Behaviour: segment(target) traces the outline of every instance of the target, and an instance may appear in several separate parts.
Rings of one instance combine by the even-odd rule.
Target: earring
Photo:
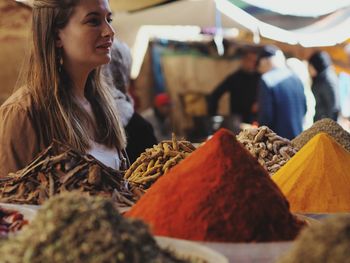
[[[60,48],[58,51],[58,70],[61,74],[62,70],[64,60],[63,62],[62,50]]]

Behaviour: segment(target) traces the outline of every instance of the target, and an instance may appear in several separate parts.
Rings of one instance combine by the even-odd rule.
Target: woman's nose
[[[105,21],[103,30],[102,35],[103,33],[103,37],[114,37],[115,31],[112,25],[107,21]]]

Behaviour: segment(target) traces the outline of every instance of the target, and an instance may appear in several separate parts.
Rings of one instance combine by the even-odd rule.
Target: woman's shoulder
[[[24,87],[17,89],[1,106],[0,109],[0,113],[5,112],[11,111],[22,112],[30,112],[33,106],[33,100],[31,95],[28,89]]]

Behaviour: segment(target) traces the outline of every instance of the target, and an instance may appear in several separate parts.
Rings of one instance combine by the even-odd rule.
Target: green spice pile
[[[309,141],[316,135],[319,133],[324,132],[328,134],[332,137],[341,145],[348,151],[350,152],[350,134],[334,121],[328,118],[325,118],[314,123],[313,126],[303,132],[298,136],[294,139],[292,140],[292,144],[296,146],[296,147],[300,149]]]
[[[160,249],[149,232],[145,224],[140,221],[133,221],[123,218],[114,207],[112,202],[100,197],[92,197],[80,195],[76,192],[60,194],[47,201],[31,224],[18,235],[11,238],[0,247],[1,263],[41,263],[45,262],[58,263],[87,263],[120,262],[137,263],[186,262],[176,258],[169,252]]]
[[[283,256],[278,263],[324,263],[328,262],[337,263],[343,263],[350,262],[350,215],[342,215],[340,216],[336,216],[323,221],[322,224],[315,224],[304,230],[296,241],[290,252]]]

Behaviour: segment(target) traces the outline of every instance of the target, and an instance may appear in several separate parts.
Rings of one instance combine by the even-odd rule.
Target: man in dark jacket
[[[251,49],[249,49],[242,51],[241,68],[228,76],[212,93],[209,98],[208,109],[210,115],[216,115],[219,100],[225,92],[230,92],[230,113],[241,117],[241,122],[250,123],[255,119],[255,113],[254,107],[256,100],[259,76],[255,70],[257,55],[255,50]]]
[[[309,71],[312,78],[312,85],[311,89],[315,97],[316,103],[314,121],[317,121],[323,118],[330,118],[336,121],[337,119],[340,108],[338,85],[338,79],[336,74],[332,66],[332,62],[330,57],[327,52],[323,51],[316,51],[309,59]]]
[[[284,55],[277,47],[271,46],[265,46],[262,50],[257,63],[258,70],[262,75],[259,88],[258,103],[258,119],[259,125],[266,125],[281,136],[292,140],[297,135],[302,132],[303,119],[306,112],[306,98],[305,98],[303,85],[299,78],[295,75],[286,67]]]

